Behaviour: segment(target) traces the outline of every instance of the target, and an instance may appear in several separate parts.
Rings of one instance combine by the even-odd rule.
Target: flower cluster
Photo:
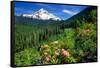
[[[54,41],[49,44],[51,45],[47,45],[47,44],[41,46],[40,51],[42,56],[42,60],[43,64],[53,64],[62,63],[63,62],[68,63],[66,62],[65,61],[64,59],[71,56],[70,52],[67,50],[63,48],[61,48],[62,45],[58,42],[60,41]]]

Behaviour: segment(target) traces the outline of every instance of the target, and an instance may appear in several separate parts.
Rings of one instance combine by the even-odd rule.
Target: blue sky
[[[35,3],[21,2],[14,2],[15,8],[14,6],[15,10],[14,8],[15,12],[15,15],[22,14],[31,14],[37,11],[42,8],[48,11],[48,12],[53,14],[58,17],[62,19],[67,19],[74,15],[78,13],[87,7],[88,6],[83,6],[71,5],[67,5],[53,4],[47,4],[39,3]]]

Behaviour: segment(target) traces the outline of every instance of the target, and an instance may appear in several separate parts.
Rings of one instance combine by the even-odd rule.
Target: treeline
[[[60,21],[58,20],[51,20],[53,19],[47,20],[36,19],[34,18],[35,19],[26,17],[20,16],[15,16],[15,23],[17,23],[29,25],[38,25],[51,24],[60,23]]]
[[[17,52],[21,51],[25,48],[29,48],[34,46],[39,47],[40,46],[40,42],[46,40],[51,36],[63,33],[65,26],[64,28],[63,23],[55,23],[51,24],[37,25],[32,25],[28,24],[30,25],[16,23],[15,28],[16,29],[15,32],[15,51]]]

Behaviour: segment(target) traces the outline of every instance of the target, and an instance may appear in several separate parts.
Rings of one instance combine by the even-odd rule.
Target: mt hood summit
[[[32,14],[22,14],[23,17],[26,17],[36,19],[48,20],[52,19],[50,20],[62,20],[60,18],[56,16],[51,13],[49,13],[46,9],[45,11],[42,7],[41,9]]]

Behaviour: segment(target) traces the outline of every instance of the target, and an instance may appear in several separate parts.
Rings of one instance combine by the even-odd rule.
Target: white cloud
[[[79,12],[75,12],[65,9],[63,10],[62,11],[62,12],[72,15],[74,15],[78,13]]]

